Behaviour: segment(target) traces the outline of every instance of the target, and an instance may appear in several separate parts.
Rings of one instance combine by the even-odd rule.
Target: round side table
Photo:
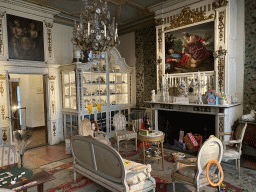
[[[164,171],[164,158],[163,145],[165,134],[163,133],[160,135],[149,135],[149,136],[138,134],[138,139],[142,144],[142,152],[143,152],[141,157],[142,157],[143,162],[145,165],[145,160],[157,160],[162,159],[162,167]],[[157,143],[158,145],[158,149],[159,147],[159,143],[161,146],[161,154],[159,156],[151,157],[146,157],[145,150],[145,142],[148,142],[146,141]]]

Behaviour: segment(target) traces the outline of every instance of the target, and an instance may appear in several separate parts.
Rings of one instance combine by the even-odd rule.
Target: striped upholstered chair
[[[137,150],[137,134],[134,130],[134,126],[133,129],[133,131],[127,131],[126,128],[126,117],[122,114],[118,113],[114,115],[113,119],[113,123],[115,130],[115,134],[114,138],[116,139],[118,148],[118,153],[119,151],[119,142],[123,140],[125,140],[126,142],[126,146],[127,148],[127,140],[134,139],[135,139],[136,152]]]
[[[0,145],[0,169],[8,168],[8,167],[17,165],[18,163],[17,153],[15,147],[5,143],[4,143]]]

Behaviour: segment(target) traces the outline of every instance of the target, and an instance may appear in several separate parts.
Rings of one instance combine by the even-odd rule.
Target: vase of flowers
[[[14,139],[17,149],[17,151],[20,155],[21,167],[23,167],[23,160],[24,154],[26,150],[26,148],[31,141],[32,132],[29,130],[18,130],[14,132],[14,135],[15,139]]]

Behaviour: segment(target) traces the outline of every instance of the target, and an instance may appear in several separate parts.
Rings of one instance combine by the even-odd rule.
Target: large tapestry
[[[256,80],[255,76],[256,72],[256,54],[255,56],[256,50],[256,37],[255,39],[256,31],[256,1],[249,0],[245,0],[245,56],[244,77],[244,100],[243,98],[244,106],[244,114],[246,114],[250,113],[251,109],[256,109]]]

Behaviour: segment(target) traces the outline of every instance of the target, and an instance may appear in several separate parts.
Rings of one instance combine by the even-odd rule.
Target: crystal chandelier
[[[111,21],[110,14],[107,8],[107,0],[83,0],[84,4],[83,10],[80,16],[80,21],[78,25],[75,22],[73,44],[78,45],[81,50],[84,51],[96,53],[102,52],[112,48],[120,42],[116,39],[118,38],[117,28],[117,24],[115,21],[115,16]]]

